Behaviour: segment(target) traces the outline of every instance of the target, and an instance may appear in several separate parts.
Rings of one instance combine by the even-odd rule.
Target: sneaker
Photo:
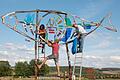
[[[61,77],[60,74],[57,74],[57,77]]]

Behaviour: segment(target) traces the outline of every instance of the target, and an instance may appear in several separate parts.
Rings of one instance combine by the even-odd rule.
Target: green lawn
[[[95,79],[98,80],[120,80],[120,79]]]
[[[0,80],[34,80],[34,78],[18,78],[6,77],[0,77]],[[37,80],[64,80],[63,78],[59,79],[61,78],[55,77],[41,77]],[[120,79],[95,79],[98,80],[120,80]],[[68,78],[66,79],[65,80],[70,80]],[[84,80],[88,80],[90,79],[86,79]]]

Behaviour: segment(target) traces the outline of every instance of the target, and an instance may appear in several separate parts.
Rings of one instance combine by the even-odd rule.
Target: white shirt
[[[87,33],[85,29],[80,25],[78,25],[78,27],[79,31],[83,34]]]

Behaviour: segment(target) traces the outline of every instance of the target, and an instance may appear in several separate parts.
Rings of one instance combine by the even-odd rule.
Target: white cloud
[[[16,62],[23,62],[27,60],[24,59],[17,59]]]
[[[83,64],[85,66],[89,66],[101,68],[104,67],[119,67],[120,65],[120,56],[98,56],[90,55],[86,55],[85,57],[84,55]]]
[[[0,51],[0,54],[6,55],[10,54],[6,51]]]
[[[110,59],[114,62],[119,62],[120,64],[120,56],[110,56]]]
[[[16,50],[16,46],[12,43],[7,43],[3,46],[7,49],[12,50]]]
[[[87,55],[85,56],[83,57],[87,59],[88,59],[92,58],[90,59],[102,59],[102,57],[98,56],[92,56],[94,55],[89,56],[91,55]]]
[[[106,53],[108,54],[109,52],[113,53],[117,53],[120,52],[120,49],[118,48],[117,48],[113,50],[112,49],[110,50],[106,50],[106,52],[102,53],[102,51],[99,52],[99,50],[97,51],[94,50],[93,52],[88,52],[83,54],[87,54],[89,55],[84,55],[83,60],[83,62],[84,66],[88,66],[97,67],[102,68],[100,67],[114,66],[118,67],[120,66],[119,62],[120,64],[119,60],[120,62],[120,56],[114,55],[113,57],[112,54],[110,54],[108,55],[110,56],[106,55],[107,56],[101,55],[102,56],[98,55],[97,54],[106,54]],[[16,48],[17,48],[16,50],[14,49],[9,50],[8,48],[4,47],[6,45],[1,45],[3,46],[2,49],[4,50],[0,50],[0,57],[1,55],[0,59],[2,60],[6,60],[10,61],[10,64],[13,65],[16,63],[14,62],[21,61],[31,61],[29,60],[34,59],[34,48],[32,47],[28,47],[25,45],[24,45],[20,47],[20,45],[17,45]],[[59,61],[61,66],[66,65],[68,66],[68,62],[67,57],[66,49],[65,45],[61,45],[63,46],[60,46],[60,55],[58,56],[60,56],[59,60],[61,61]],[[75,56],[74,55],[73,56],[71,52],[71,48],[69,45],[70,56],[71,62],[73,66]],[[49,65],[54,65],[54,60],[49,60],[45,63]],[[13,46],[16,44],[12,43],[8,43],[7,45],[11,46],[11,48],[13,44]],[[98,53],[96,54],[94,56],[93,53],[94,53]],[[91,53],[92,53],[92,55],[90,55]],[[50,54],[45,54],[48,55]]]
[[[0,47],[0,58],[3,59],[8,60],[12,66],[13,65],[14,65],[16,61],[26,61],[24,60],[28,61],[34,58],[34,51],[33,47],[27,47],[26,45],[22,44],[8,43],[6,43],[1,46]]]
[[[52,60],[47,60],[46,65],[47,63],[50,67],[51,66],[55,65],[54,60],[50,59]]]
[[[96,45],[96,48],[105,48],[109,47],[110,43],[111,42],[107,40],[103,40],[102,42]]]
[[[113,46],[113,42],[112,39],[114,39],[110,36],[109,36],[102,34],[98,33],[95,35],[94,33],[95,36],[92,38],[87,38],[90,39],[85,41],[89,41],[85,43],[90,43],[91,42],[93,44],[90,46],[91,48],[100,49],[107,48],[111,46],[112,44]],[[90,37],[92,37],[91,34]],[[104,35],[104,36],[103,37],[103,35]],[[93,40],[91,40],[91,39],[92,39]]]
[[[2,61],[9,61],[6,59],[0,59]]]
[[[6,43],[2,46],[6,49],[9,49],[10,52],[10,50],[13,51],[17,50],[18,52],[18,50],[27,51],[33,51],[34,50],[33,46],[32,48],[28,48],[26,45],[22,44],[9,43]]]

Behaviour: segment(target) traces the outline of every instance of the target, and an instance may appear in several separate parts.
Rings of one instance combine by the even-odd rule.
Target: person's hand
[[[77,24],[73,24],[73,27],[77,28],[79,26]]]
[[[100,25],[100,23],[96,23],[96,26],[99,27]]]
[[[35,29],[34,33],[38,34],[40,33],[36,30]]]

